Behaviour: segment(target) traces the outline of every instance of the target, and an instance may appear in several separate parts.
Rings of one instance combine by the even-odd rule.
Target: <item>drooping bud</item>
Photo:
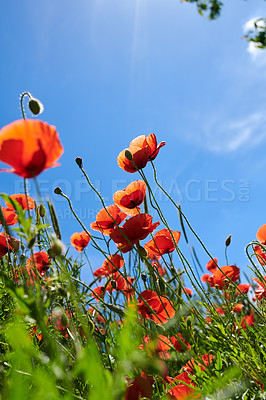
[[[77,165],[80,167],[78,168],[82,168],[83,166],[83,159],[79,157],[78,156],[75,160]]]
[[[31,112],[35,115],[41,114],[42,113],[44,109],[43,105],[38,99],[31,97],[28,103],[29,108]]]
[[[145,284],[147,281],[147,275],[143,274],[141,274],[141,278]]]
[[[125,151],[125,157],[130,161],[132,161],[133,157],[132,158],[132,154],[127,148]]]
[[[59,195],[62,194],[62,191],[60,187],[56,187],[54,190],[54,193]]]
[[[228,247],[231,243],[231,233],[227,238],[225,242],[226,247]]]
[[[115,280],[111,280],[111,285],[113,289],[117,289],[117,282]]]

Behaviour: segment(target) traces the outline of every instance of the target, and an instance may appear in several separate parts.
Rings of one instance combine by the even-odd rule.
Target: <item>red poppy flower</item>
[[[63,148],[61,144],[55,127],[38,120],[26,119],[28,120],[18,120],[2,128],[0,132],[0,160],[13,168],[10,170],[2,169],[2,171],[15,173],[24,178],[32,178],[38,175],[43,171],[51,167],[54,167],[58,165],[56,162],[63,153]]]
[[[262,249],[260,245],[255,245],[254,248],[254,252],[258,261],[259,261],[261,265],[266,265],[266,254]]]
[[[223,289],[228,283],[229,279],[234,282],[238,280],[240,272],[239,268],[234,265],[230,265],[232,266],[227,266],[221,267],[222,271],[218,270],[215,271],[213,275],[209,278],[208,283],[209,283],[211,287],[215,287],[215,285],[217,285],[219,289]]]
[[[209,274],[203,274],[201,278],[201,281],[204,283],[208,282],[208,279],[212,276]]]
[[[238,288],[236,291],[236,295],[245,294],[248,292],[251,286],[251,284],[240,284],[236,287]]]
[[[36,268],[40,275],[43,277],[49,268],[50,261],[49,256],[46,252],[42,251],[34,253],[27,261],[26,266],[29,275],[33,275],[34,280],[35,276],[33,271],[35,267]]]
[[[171,302],[164,296],[158,296],[156,292],[150,290],[146,290],[140,293],[141,297],[138,298],[137,310],[143,317],[147,319],[151,319],[159,324],[163,324],[167,322],[171,318],[175,316],[175,311],[173,307]]]
[[[99,286],[92,290],[91,294],[97,301],[101,301],[100,300],[101,297],[103,300],[105,293],[105,289],[103,286]]]
[[[134,289],[133,289],[132,285],[135,280],[136,279],[132,277],[128,277],[124,278],[119,272],[117,272],[112,275],[112,278],[106,286],[106,290],[110,292],[114,290],[118,290],[122,292],[128,299],[132,297],[134,293]]]
[[[145,196],[146,190],[146,186],[145,181],[139,180],[131,183],[125,189],[115,192],[113,196],[113,200],[116,205],[123,211],[128,215],[133,216],[138,214],[139,210],[138,206],[143,202]]]
[[[232,309],[233,312],[238,313],[242,311],[243,305],[242,303],[237,303],[239,304],[235,304]]]
[[[125,219],[127,215],[118,208],[117,205],[111,205],[105,208],[109,211],[107,212],[104,208],[100,210],[96,217],[96,221],[90,224],[91,228],[92,229],[98,231],[99,231],[105,235],[110,235],[110,234],[114,229],[117,225],[118,225]]]
[[[124,400],[137,400],[141,398],[150,399],[152,398],[153,392],[153,378],[152,376],[148,376],[145,372],[142,372],[141,375],[130,379],[128,379],[128,386],[126,389],[124,396]]]
[[[8,235],[4,232],[0,233],[0,257],[3,257],[8,251],[8,249],[12,250],[17,251],[19,247],[19,241],[13,237],[12,237]]]
[[[216,312],[220,315],[225,315],[225,310],[221,307],[217,307],[216,310]]]
[[[80,232],[82,233],[77,233],[77,232],[71,235],[70,242],[71,240],[71,245],[79,252],[81,252],[88,244],[91,238],[90,237],[85,231]]]
[[[214,358],[215,357],[211,354],[206,354],[199,357],[201,358],[203,363],[196,361],[193,359],[189,360],[185,365],[183,368],[184,371],[188,373],[192,373],[194,372],[195,364],[197,364],[200,368],[200,369],[204,371],[206,369],[205,367],[210,365],[212,362]]]
[[[191,399],[199,397],[199,395],[195,394],[195,390],[190,386],[192,386],[196,387],[194,383],[192,381],[187,372],[183,372],[175,377],[174,378],[166,377],[167,382],[171,384],[171,388],[168,393],[171,397],[169,398],[181,400]]]
[[[258,230],[256,236],[258,241],[262,243],[262,244],[266,244],[266,224],[262,225]]]
[[[218,260],[216,257],[212,259],[207,263],[206,267],[208,271],[209,270],[212,274],[213,272],[213,271],[217,270]]]
[[[250,315],[247,315],[242,318],[241,325],[242,328],[246,329],[247,326],[251,326],[254,325],[254,313],[253,315],[252,311]]]
[[[262,282],[257,279],[252,279],[257,282],[259,286],[258,287],[255,291],[255,294],[258,301],[260,301],[264,298],[266,298],[266,283],[264,281]],[[266,276],[265,275],[264,280],[266,280]]]
[[[148,253],[150,257],[157,256],[162,256],[163,254],[170,253],[174,251],[178,242],[180,238],[181,233],[177,231],[171,231],[171,234],[168,229],[163,229],[155,233],[155,234],[152,240],[151,240],[144,245],[144,247]],[[174,237],[174,241],[172,237],[172,235]]]
[[[171,340],[173,344],[173,345],[177,351],[181,353],[182,352],[186,351],[189,349],[191,349],[191,345],[182,337],[181,333],[177,333],[176,336],[171,336]]]
[[[18,222],[18,218],[17,215],[14,211],[4,207],[2,207],[2,210],[6,224],[12,226],[10,225],[14,225]],[[0,224],[1,226],[1,222],[0,220]]]
[[[26,194],[15,194],[9,196],[11,200],[13,200],[17,201],[20,206],[25,210],[29,209],[33,209],[35,208],[35,204],[33,199],[29,196],[28,195],[26,199]],[[11,202],[6,201],[5,203],[7,207],[11,210],[15,210],[15,209]],[[28,204],[27,206],[27,201],[28,199]]]
[[[157,147],[157,140],[155,134],[151,134],[146,137],[145,135],[138,136],[138,137],[131,141],[129,148],[122,151],[118,156],[117,160],[119,167],[126,171],[131,173],[135,172],[139,169],[146,167],[147,162],[155,159],[159,151],[159,149],[165,145],[165,142],[161,142]],[[126,158],[125,153],[126,150],[129,150],[132,155],[132,161]]]
[[[184,292],[190,297],[192,297],[193,293],[193,290],[190,288],[188,288],[184,287]]]
[[[116,227],[110,235],[110,237],[117,245],[119,250],[125,253],[132,250],[134,244],[138,243],[139,241],[145,239],[149,233],[153,232],[160,223],[161,222],[157,222],[152,225],[152,216],[148,214],[144,213],[143,214],[139,214],[127,220],[121,228]]]
[[[98,268],[93,274],[95,277],[100,276],[108,276],[116,272],[124,266],[125,262],[123,258],[118,254],[114,254],[116,255],[110,255],[103,263],[102,267]]]

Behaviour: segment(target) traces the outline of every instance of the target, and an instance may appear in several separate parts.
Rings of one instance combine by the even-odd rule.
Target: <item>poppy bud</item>
[[[141,274],[141,278],[145,284],[146,280],[147,282],[147,275],[143,274]]]
[[[111,285],[113,289],[116,289],[117,287],[117,282],[115,280],[111,280]]]
[[[31,238],[28,243],[27,247],[30,249],[32,248],[34,244],[36,239],[35,236]]]
[[[61,240],[60,240],[56,238],[55,239],[50,248],[48,251],[49,256],[55,258],[53,257],[59,256],[63,254],[65,249],[64,245]]]
[[[31,112],[35,115],[37,115],[43,112],[44,108],[42,104],[38,99],[31,97],[28,103],[29,108]]]
[[[157,280],[157,284],[162,294],[163,292],[164,294],[165,288],[165,283],[164,281],[160,276]]]
[[[188,316],[186,320],[186,324],[188,328],[192,326],[192,320],[191,316]]]
[[[133,157],[132,158],[132,154],[127,148],[125,151],[125,157],[130,161],[132,161]]]
[[[226,247],[228,247],[230,245],[231,241],[231,233],[227,238],[225,242]]]
[[[78,156],[75,160],[77,165],[80,167],[78,168],[82,168],[83,166],[83,159],[79,157]]]
[[[39,207],[39,213],[40,217],[42,217],[43,218],[46,214],[46,210],[43,204],[41,203]]]
[[[54,193],[59,195],[62,194],[62,191],[60,187],[56,187],[54,190]]]
[[[138,252],[141,257],[147,257],[148,254],[145,248],[144,249],[141,245],[137,244],[137,246]]]

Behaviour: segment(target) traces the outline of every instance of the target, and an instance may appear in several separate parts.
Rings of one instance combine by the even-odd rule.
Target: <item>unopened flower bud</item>
[[[83,159],[79,157],[78,156],[75,160],[77,165],[80,167],[78,168],[82,168],[83,166]]]
[[[141,278],[145,284],[146,280],[147,282],[147,275],[143,274],[141,274]]]
[[[62,194],[62,191],[60,187],[56,187],[54,190],[54,193],[59,195]]]
[[[57,256],[59,256],[63,254],[65,250],[65,247],[61,240],[57,239],[55,239],[50,248],[48,251],[49,256],[53,258]]]
[[[132,158],[132,154],[127,148],[125,151],[125,156],[128,160],[132,161],[133,157]]]
[[[39,206],[39,213],[40,217],[42,217],[43,218],[46,214],[46,210],[43,204],[41,203]]]
[[[117,282],[115,280],[111,280],[111,285],[113,289],[117,289]]]
[[[35,115],[37,115],[43,112],[44,108],[42,104],[38,99],[31,97],[28,103],[29,108],[31,112]]]
[[[227,238],[225,242],[226,247],[228,247],[230,245],[231,241],[231,233]]]

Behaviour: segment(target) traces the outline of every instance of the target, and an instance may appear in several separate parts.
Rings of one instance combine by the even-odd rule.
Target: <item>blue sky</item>
[[[88,227],[101,207],[100,203],[86,185],[74,161],[77,156],[83,157],[86,171],[109,205],[114,191],[123,188],[139,176],[121,171],[116,162],[116,157],[137,135],[155,132],[159,141],[165,140],[166,144],[155,161],[159,179],[176,200],[180,200],[184,212],[212,254],[224,266],[224,239],[232,233],[232,243],[229,249],[229,263],[235,263],[244,270],[248,262],[244,252],[245,245],[255,238],[257,229],[266,222],[265,211],[265,184],[264,180],[266,133],[266,51],[258,52],[242,39],[244,26],[250,19],[265,15],[264,0],[226,1],[221,17],[212,22],[198,15],[194,5],[181,3],[177,0],[67,0],[12,1],[3,3],[0,19],[1,73],[2,96],[0,122],[1,127],[21,117],[19,106],[19,94],[27,90],[43,102],[45,109],[40,118],[56,126],[65,150],[60,167],[42,173],[38,179],[42,192],[52,197],[60,217],[64,241],[68,244],[71,233],[82,230],[68,213],[66,203],[53,195],[53,188],[59,185],[71,198],[75,208]],[[1,172],[1,191],[10,194],[22,191],[21,178]],[[165,198],[159,199],[173,230],[180,230],[178,218],[175,210]],[[88,253],[97,269],[103,260],[88,247]],[[194,238],[190,235],[203,264],[208,261],[208,256],[201,251]],[[151,176],[151,166],[147,165],[147,175]],[[181,248],[186,243],[181,239]]]

